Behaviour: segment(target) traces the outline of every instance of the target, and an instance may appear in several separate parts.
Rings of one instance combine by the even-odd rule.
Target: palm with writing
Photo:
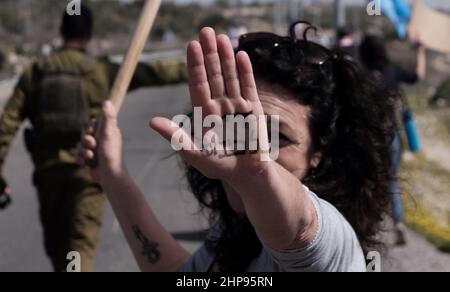
[[[258,94],[252,67],[249,56],[244,51],[235,54],[228,36],[223,35],[217,36],[212,28],[204,28],[200,33],[200,42],[194,41],[190,43],[187,54],[189,71],[189,84],[192,107],[201,107],[204,115],[214,115],[220,117],[251,112],[256,119],[257,130],[259,149],[268,149],[268,141],[266,123],[264,118],[264,112]],[[228,179],[241,174],[243,170],[247,173],[261,172],[268,165],[262,161],[262,151],[241,155],[223,155],[220,151],[211,153],[207,155],[199,149],[198,143],[194,143],[194,137],[183,131],[182,136],[183,144],[187,143],[191,146],[191,150],[180,150],[182,158],[209,178],[218,179]],[[170,142],[173,135],[181,132],[179,125],[165,118],[158,117],[151,120],[151,127],[159,133]],[[208,128],[202,130],[208,133]]]

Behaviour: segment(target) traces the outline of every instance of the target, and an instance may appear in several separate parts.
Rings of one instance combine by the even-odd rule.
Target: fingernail
[[[112,106],[112,104],[110,100],[106,100],[108,101],[104,102],[104,108],[105,110],[109,110]]]

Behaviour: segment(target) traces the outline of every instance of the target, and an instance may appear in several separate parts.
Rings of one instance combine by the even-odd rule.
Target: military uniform
[[[97,117],[101,110],[101,105],[107,98],[116,76],[119,66],[104,59],[94,59],[81,50],[70,48],[63,48],[52,55],[35,63],[26,70],[20,79],[0,118],[0,179],[4,178],[2,172],[4,161],[11,143],[24,120],[31,121],[32,129],[25,131],[25,141],[35,167],[33,182],[37,190],[40,204],[40,218],[43,225],[46,251],[56,271],[65,271],[68,263],[66,257],[69,251],[78,251],[81,255],[82,271],[92,271],[105,200],[100,186],[93,181],[87,168],[82,168],[76,164],[76,147],[81,133],[49,132],[44,130],[46,124],[42,120],[60,119],[56,107],[42,118],[46,106],[39,97],[41,85],[44,81],[43,76],[67,76],[67,81],[80,79],[89,104],[88,119]],[[139,64],[130,89],[146,86],[156,86],[183,82],[187,80],[187,73],[185,62],[168,62],[149,65]],[[52,84],[49,88],[50,94],[57,95],[65,91],[70,94],[71,86]],[[79,106],[75,103],[67,103],[71,106]]]

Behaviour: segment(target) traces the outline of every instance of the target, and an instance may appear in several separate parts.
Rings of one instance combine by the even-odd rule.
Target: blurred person
[[[81,255],[81,271],[92,271],[105,200],[101,187],[93,180],[87,168],[80,167],[76,162],[76,146],[80,139],[82,130],[86,127],[90,120],[98,116],[102,103],[107,99],[120,65],[113,64],[106,59],[95,59],[86,52],[93,33],[94,21],[92,11],[83,4],[81,16],[70,16],[64,12],[60,31],[64,41],[64,46],[47,57],[41,59],[26,69],[19,81],[0,118],[0,170],[3,170],[4,161],[17,131],[25,120],[30,120],[32,127],[25,132],[25,140],[27,148],[31,155],[34,166],[33,182],[37,190],[40,207],[40,217],[43,228],[46,251],[51,260],[55,271],[65,271],[68,262],[66,258],[69,251],[78,251]],[[146,86],[157,86],[187,81],[187,72],[185,62],[178,62],[174,64],[139,65],[131,85],[131,89]],[[12,192],[0,171],[0,183],[4,192],[8,195]]]
[[[414,84],[426,78],[426,48],[420,43],[417,48],[417,66],[415,71],[409,71],[394,63],[390,59],[383,40],[377,36],[371,35],[366,35],[363,39],[359,50],[361,60],[373,78],[379,81],[390,94],[398,97],[398,103],[402,103],[398,107],[397,113],[400,115],[403,110],[407,105],[406,97],[400,87],[401,83]],[[397,246],[406,244],[404,220],[404,212],[401,189],[398,180],[403,149],[399,127],[395,131],[394,139],[392,143],[392,152],[393,170],[394,180],[391,187],[392,205],[392,213],[395,225],[396,241]]]
[[[351,57],[355,60],[358,60],[358,45],[352,32],[346,28],[340,28],[338,31],[337,36],[336,49],[341,51],[341,52],[345,53]]]
[[[176,135],[195,150],[182,150],[178,153],[185,162],[189,187],[201,205],[211,216],[211,229],[203,247],[192,256],[188,254],[158,220],[142,194],[127,172],[123,158],[121,131],[118,127],[116,110],[109,101],[103,105],[105,124],[97,137],[91,127],[83,137],[79,153],[81,163],[87,163],[96,158],[99,166],[92,170],[92,174],[104,188],[122,227],[137,261],[143,271],[215,271],[230,272],[257,271],[261,272],[282,271],[366,271],[364,253],[377,246],[377,235],[389,203],[391,134],[394,126],[393,103],[384,98],[386,94],[362,72],[354,62],[315,43],[290,37],[283,37],[270,33],[253,33],[242,36],[235,52],[228,37],[223,35],[217,36],[211,28],[205,28],[200,33],[200,41],[194,41],[189,44],[187,53],[192,107],[201,107],[205,115],[213,114],[220,118],[226,115],[252,114],[257,118],[265,115],[280,117],[279,139],[280,151],[278,160],[260,161],[265,151],[225,153],[219,150],[213,154],[198,149],[194,138],[169,119],[158,117],[151,120],[150,126],[169,141]],[[264,118],[258,122],[258,145],[268,145],[268,129]]]
[[[248,33],[248,28],[244,25],[232,25],[228,30],[228,34],[231,40],[231,41],[233,48],[237,48],[239,44],[239,38],[243,35],[247,33]]]

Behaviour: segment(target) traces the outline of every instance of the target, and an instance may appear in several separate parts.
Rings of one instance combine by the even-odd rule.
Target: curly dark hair
[[[310,107],[309,127],[312,138],[312,153],[321,152],[321,161],[317,168],[311,170],[301,182],[320,197],[334,205],[345,217],[353,227],[365,252],[378,245],[376,236],[380,230],[382,221],[389,208],[390,184],[392,180],[390,153],[393,129],[395,125],[393,99],[370,79],[359,66],[344,55],[328,51],[330,58],[322,64],[309,62],[309,52],[294,49],[288,46],[274,46],[268,54],[253,44],[240,44],[238,51],[244,50],[249,54],[258,83],[280,86],[292,93],[300,104]],[[207,239],[206,246],[210,252],[214,254],[221,271],[245,271],[249,265],[261,252],[262,246],[251,223],[245,218],[239,218],[230,207],[221,181],[208,179],[195,169],[187,165],[187,178],[192,191],[204,209],[209,211],[211,223],[219,220],[223,226],[223,232],[219,238]]]
[[[362,63],[370,70],[376,70],[380,71],[384,70],[386,66],[390,63],[390,60],[385,46],[383,40],[376,36],[372,35],[366,35],[363,39],[360,46],[359,51]]]

